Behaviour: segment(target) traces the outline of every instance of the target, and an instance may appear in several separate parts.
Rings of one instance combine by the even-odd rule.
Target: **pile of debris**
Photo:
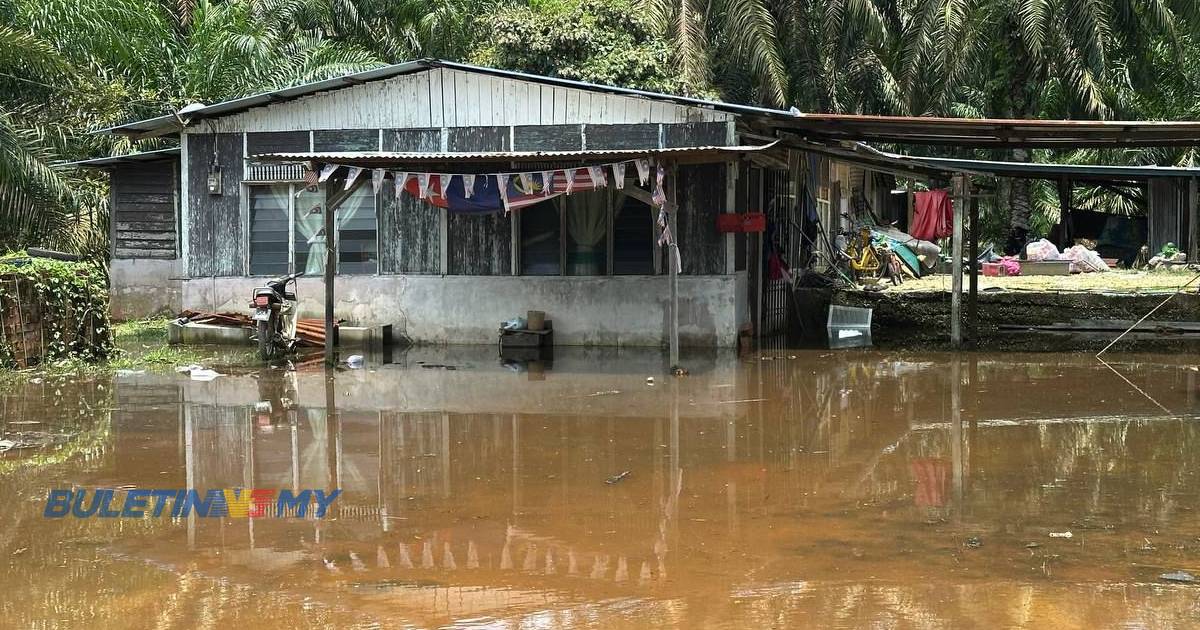
[[[256,326],[254,321],[248,314],[227,312],[215,313],[189,310],[185,310],[180,313],[176,322],[182,325],[190,323],[253,330]],[[324,320],[315,318],[302,318],[297,321],[296,330],[296,337],[301,347],[324,347],[326,334]],[[335,332],[338,325],[340,321],[335,323]]]

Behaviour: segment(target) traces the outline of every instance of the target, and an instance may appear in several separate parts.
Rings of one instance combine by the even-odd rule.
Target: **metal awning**
[[[52,166],[56,168],[109,168],[122,165],[151,162],[160,160],[179,159],[180,149],[176,147],[130,154],[57,163]]]
[[[767,151],[777,146],[778,141],[767,144],[742,146],[712,146],[634,149],[607,149],[556,151],[441,152],[389,152],[367,151],[341,152],[287,152],[258,154],[251,156],[250,160],[269,163],[306,163],[329,164],[368,168],[392,168],[425,167],[448,165],[465,165],[483,166],[558,163],[571,163],[583,166],[648,157],[667,157],[683,163],[723,162]]]
[[[1170,146],[1200,145],[1200,121],[1110,121],[1011,119],[967,119],[959,118],[803,113],[796,112],[792,117],[752,117],[762,126],[781,132],[793,132],[811,140],[828,141],[865,141],[881,143],[927,145],[945,145],[984,148],[1024,147],[1055,148]]]
[[[1089,181],[1110,183],[1119,182],[1142,182],[1159,177],[1182,178],[1200,177],[1200,168],[1186,167],[1086,165],[1013,162],[904,155],[880,152],[903,163],[910,163],[934,166],[953,171],[1026,179]]]

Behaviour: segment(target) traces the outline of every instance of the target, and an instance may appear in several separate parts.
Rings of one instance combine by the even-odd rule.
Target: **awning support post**
[[[334,209],[331,204],[327,204],[323,214],[324,224],[324,234],[326,249],[326,259],[324,269],[324,355],[325,365],[333,367],[336,363],[334,348],[335,268],[336,264],[335,229]]]
[[[962,324],[961,313],[962,309],[963,277],[962,269],[963,253],[963,216],[966,209],[969,195],[967,176],[961,173],[955,175],[953,181],[953,198],[952,267],[951,326],[950,334],[952,347],[956,350],[962,349]]]
[[[360,177],[346,189],[333,192],[326,192],[326,202],[323,209],[323,229],[326,248],[326,258],[323,277],[324,291],[324,360],[327,367],[336,365],[335,349],[335,323],[334,319],[335,297],[335,276],[337,260],[337,246],[335,214],[338,208],[349,199],[356,190],[367,182],[370,177]]]
[[[680,255],[678,250],[677,219],[677,179],[678,169],[676,163],[672,162],[668,166],[670,182],[666,192],[669,196],[667,202],[668,212],[668,220],[671,236],[668,251],[668,263],[670,290],[670,319],[669,346],[670,364],[672,368],[679,365],[679,302],[678,279]]]

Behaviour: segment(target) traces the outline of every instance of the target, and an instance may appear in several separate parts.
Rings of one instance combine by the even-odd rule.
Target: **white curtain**
[[[325,236],[321,233],[324,220],[325,199],[324,184],[316,194],[304,190],[297,196],[295,210],[295,220],[297,235],[297,251],[301,246],[299,240],[307,244],[308,258],[303,270],[304,274],[310,276],[319,275],[323,273],[326,255]],[[318,211],[311,211],[315,206]]]
[[[308,257],[304,272],[308,276],[323,274],[327,254],[326,237],[322,232],[324,224],[324,211],[327,207],[324,184],[318,193],[302,192],[297,200],[296,211],[296,229],[298,234],[308,245]],[[360,185],[341,205],[336,211],[335,222],[336,229],[340,230],[359,214],[361,210],[373,204],[374,196],[369,185]],[[315,205],[321,206],[321,212],[308,212]]]
[[[603,241],[607,232],[607,217],[608,191],[602,189],[572,195],[566,198],[566,224],[571,237],[580,248],[593,249]]]

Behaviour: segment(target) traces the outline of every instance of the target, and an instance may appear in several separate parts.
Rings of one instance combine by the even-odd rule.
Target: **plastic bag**
[[[1070,269],[1072,273],[1100,272],[1105,272],[1109,271],[1109,267],[1097,253],[1081,245],[1075,245],[1064,251],[1062,258],[1067,259],[1071,261]]]
[[[1060,260],[1061,257],[1057,248],[1054,244],[1045,239],[1041,239],[1030,243],[1026,245],[1026,258],[1031,261],[1047,261]]]

